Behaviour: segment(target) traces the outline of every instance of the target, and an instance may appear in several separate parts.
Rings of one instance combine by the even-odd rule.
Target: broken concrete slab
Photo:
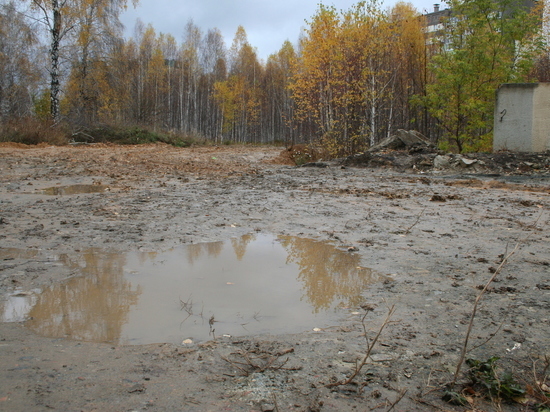
[[[419,132],[412,130],[407,131],[400,128],[395,134],[383,140],[377,144],[369,148],[368,152],[376,152],[386,150],[406,150],[415,147],[419,147],[434,148],[434,145],[430,143],[428,139]]]

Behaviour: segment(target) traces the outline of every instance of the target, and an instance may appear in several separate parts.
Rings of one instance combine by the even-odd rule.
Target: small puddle
[[[46,188],[41,190],[41,193],[47,195],[68,195],[81,194],[98,193],[102,193],[108,190],[108,186],[103,185],[91,184],[75,184],[77,185],[59,186],[52,187]]]
[[[50,337],[66,337],[81,340],[122,344],[180,343],[185,339],[202,341],[225,335],[235,336],[268,333],[272,334],[293,333],[334,325],[355,306],[364,301],[362,296],[370,284],[385,277],[360,265],[359,255],[339,249],[329,242],[294,237],[251,234],[221,242],[188,245],[163,252],[140,252],[116,253],[94,249],[74,256],[62,255],[58,260],[84,274],[49,287],[37,294],[16,294],[3,303],[3,319],[8,322],[7,310],[14,312],[13,320],[27,319],[26,326],[37,333]]]

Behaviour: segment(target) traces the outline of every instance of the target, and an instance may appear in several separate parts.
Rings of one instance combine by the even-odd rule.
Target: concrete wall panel
[[[498,89],[495,110],[493,146],[494,151],[506,150],[524,152],[538,152],[550,149],[550,83],[523,83],[521,84],[504,84]]]

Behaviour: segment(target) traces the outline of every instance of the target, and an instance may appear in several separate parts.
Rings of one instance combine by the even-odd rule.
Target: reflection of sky
[[[16,293],[16,294],[9,296],[4,303],[3,311],[1,313],[2,315],[0,319],[3,322],[20,322],[25,320],[29,312],[35,304],[37,299],[35,294],[22,294]]]
[[[76,260],[86,276],[47,288],[38,298],[9,301],[4,306],[4,316],[20,320],[32,310],[33,320],[27,324],[30,328],[48,336],[69,335],[83,339],[99,340],[114,339],[121,343],[138,344],[161,342],[179,343],[186,338],[200,341],[211,338],[209,320],[214,315],[215,336],[232,335],[293,333],[336,324],[338,316],[336,308],[355,302],[368,285],[378,277],[369,270],[357,267],[358,257],[338,249],[325,242],[288,237],[278,239],[272,235],[256,234],[221,242],[190,245],[164,252],[130,252],[123,254],[94,250],[85,253],[86,259],[78,257],[74,261],[66,260],[65,264],[75,265]],[[187,311],[182,308],[182,301],[187,303]],[[86,309],[95,313],[85,313]]]
[[[239,261],[230,242],[225,242],[218,256],[213,258],[206,254],[199,259],[194,259],[192,265],[188,265],[185,249],[159,254],[155,260],[141,265],[138,273],[131,276],[130,281],[144,285],[144,293],[130,315],[129,321],[123,328],[122,336],[132,337],[139,340],[149,340],[148,336],[167,336],[163,341],[184,338],[207,339],[209,330],[208,321],[213,314],[217,321],[214,325],[216,335],[227,334],[236,335],[252,333],[279,333],[325,326],[322,317],[313,315],[311,306],[300,299],[302,295],[301,286],[297,280],[298,267],[295,263],[286,264],[287,252],[272,236],[260,235],[248,245],[243,259]],[[181,307],[180,300],[192,303],[193,316],[181,323],[188,315]],[[128,266],[137,265],[136,253],[128,255]],[[145,330],[141,325],[149,325]],[[162,281],[157,280],[162,276]]]

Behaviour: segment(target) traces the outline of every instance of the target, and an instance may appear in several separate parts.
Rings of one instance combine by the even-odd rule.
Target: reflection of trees
[[[139,252],[137,255],[140,265],[144,265],[147,261],[154,261],[157,257],[159,253],[160,252],[154,251],[145,251],[143,252]]]
[[[122,326],[126,323],[130,307],[138,302],[138,297],[142,292],[140,287],[133,291],[131,284],[124,277],[123,272],[125,261],[124,254],[114,253],[101,253],[92,249],[82,254],[79,260],[72,260],[65,255],[59,257],[67,266],[82,272],[85,276],[72,278],[68,282],[52,286],[41,293],[37,298],[37,302],[29,313],[30,319],[27,324],[30,328],[43,335],[60,337],[69,336],[75,339],[98,341],[116,342],[120,340]]]
[[[287,262],[293,262],[299,265],[300,271],[298,278],[304,283],[305,296],[317,313],[322,309],[328,309],[336,298],[345,301],[348,306],[357,305],[361,300],[361,294],[367,285],[374,281],[371,269],[360,267],[359,255],[346,252],[337,248],[330,243],[301,238],[280,236],[281,243],[288,253]]]
[[[218,242],[203,243],[191,244],[186,246],[187,258],[190,265],[191,265],[197,260],[206,252],[208,256],[213,258],[219,256],[223,248],[224,242],[220,241]]]
[[[246,249],[249,243],[257,239],[254,234],[246,234],[238,238],[231,238],[231,242],[238,261],[241,261],[244,256],[246,252]]]
[[[6,248],[0,248],[0,259],[30,259],[35,258],[38,254],[39,250],[28,249]]]
[[[48,195],[72,195],[76,194],[97,193],[101,193],[105,191],[105,186],[101,185],[95,185],[75,184],[77,185],[63,186],[59,186],[47,188],[42,190],[42,193]]]

